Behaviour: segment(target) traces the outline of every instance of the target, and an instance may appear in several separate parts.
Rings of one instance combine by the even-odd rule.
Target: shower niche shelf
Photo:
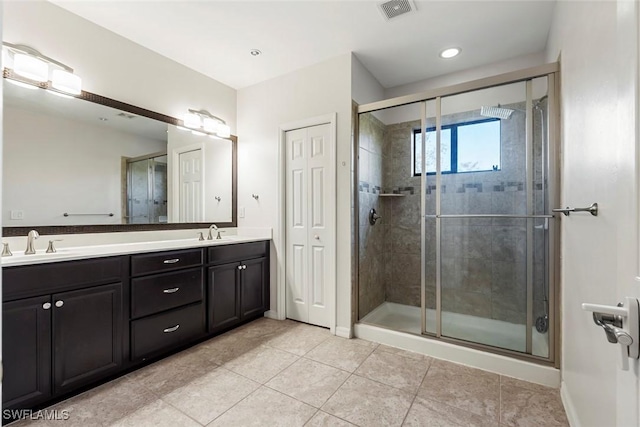
[[[377,195],[380,197],[404,197],[407,195],[405,194],[387,193],[381,193]]]

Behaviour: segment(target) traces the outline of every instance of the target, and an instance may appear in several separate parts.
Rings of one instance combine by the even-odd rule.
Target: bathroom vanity
[[[269,307],[269,241],[264,239],[238,238],[221,242],[211,241],[174,244],[172,250],[158,250],[159,245],[106,245],[114,247],[95,249],[99,256],[81,255],[82,259],[66,260],[63,251],[59,261],[54,257],[38,256],[32,264],[26,255],[13,264],[28,264],[3,266],[3,409],[33,408],[141,366],[147,362],[262,316]]]

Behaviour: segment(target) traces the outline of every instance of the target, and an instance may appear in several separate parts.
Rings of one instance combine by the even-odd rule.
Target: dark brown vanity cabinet
[[[164,252],[131,256],[131,266],[132,276],[138,276],[131,279],[131,360],[136,361],[144,360],[181,345],[189,344],[206,334],[205,297],[203,270],[203,249],[188,249],[187,250]]]
[[[122,368],[124,339],[123,332],[123,291],[122,276],[124,265],[120,257],[101,260],[103,265],[95,260],[66,262],[3,269],[4,298],[3,309],[3,408],[28,408],[43,402],[56,395],[60,395],[115,373]],[[46,286],[51,292],[45,295],[29,296],[39,293]],[[78,275],[63,277],[69,271],[77,271]]]
[[[146,360],[159,357],[245,322],[262,316],[269,306],[269,241],[262,241],[179,250],[10,267],[3,268],[3,355],[4,373],[2,394],[4,409],[30,409],[141,365]]]
[[[259,242],[208,248],[208,270],[209,332],[213,333],[228,329],[241,322],[261,316],[269,309],[269,267],[268,263],[269,249],[269,242]]]

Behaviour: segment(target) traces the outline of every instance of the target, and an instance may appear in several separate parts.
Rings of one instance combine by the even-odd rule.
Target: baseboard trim
[[[277,311],[272,310],[268,310],[268,311],[264,313],[264,317],[271,318],[269,319],[281,320],[278,315]]]
[[[563,380],[561,383],[560,392],[561,398],[565,411],[567,418],[571,427],[580,427],[581,425],[579,421],[575,407],[573,403],[570,395],[567,389],[566,383]]]
[[[352,338],[352,332],[351,328],[337,326],[335,329],[335,335],[339,337],[346,338]]]

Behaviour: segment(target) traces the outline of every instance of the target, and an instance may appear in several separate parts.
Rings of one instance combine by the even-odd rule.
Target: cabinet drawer
[[[132,350],[132,359],[140,359],[192,341],[203,335],[206,331],[204,303],[200,303],[134,321],[131,324]]]
[[[203,255],[201,249],[194,249],[190,250],[170,251],[147,254],[135,255],[131,256],[131,272],[132,276],[136,276],[141,275],[182,268],[198,266],[203,263]]]
[[[133,318],[145,316],[203,300],[203,276],[201,268],[194,269],[184,270],[132,279],[131,286],[131,309]]]
[[[254,258],[266,257],[269,249],[269,241],[262,241],[260,242],[244,243],[210,247],[208,250],[208,263],[212,264],[213,263],[218,264],[244,260]]]

